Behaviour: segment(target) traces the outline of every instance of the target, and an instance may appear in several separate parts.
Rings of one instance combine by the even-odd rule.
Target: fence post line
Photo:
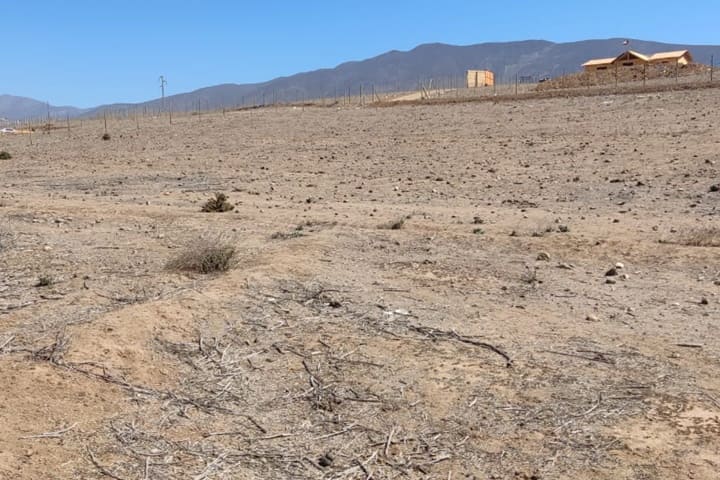
[[[714,55],[711,55],[711,60],[710,79],[711,84],[713,80],[714,62]]]
[[[618,65],[616,61],[615,66],[615,88],[617,91],[618,85]]]

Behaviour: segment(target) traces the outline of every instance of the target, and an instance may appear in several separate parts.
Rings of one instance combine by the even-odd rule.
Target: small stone
[[[570,231],[569,226],[565,225],[559,225],[558,227],[558,231],[562,233],[567,233]]]
[[[595,322],[599,321],[599,318],[596,316],[592,314],[590,314],[586,316],[586,321],[590,321]]]
[[[629,280],[630,277],[629,274],[624,274],[619,277],[623,280]]]
[[[611,284],[612,285],[617,283],[617,281],[615,279],[611,278],[607,278],[605,283],[607,284]]]
[[[618,272],[616,268],[614,267],[612,268],[610,268],[605,274],[605,276],[609,277],[618,275]]]
[[[620,262],[618,262],[615,264],[615,268],[619,270],[622,269],[624,269],[624,264]]]
[[[538,252],[537,259],[539,261],[549,261],[550,259],[550,257],[548,253],[544,252],[540,252],[539,254]]]
[[[704,297],[702,297],[700,301],[700,304],[703,305],[708,305],[709,303],[708,299]]]
[[[571,270],[575,267],[571,264],[565,263],[559,263],[557,266],[558,268],[567,270]]]
[[[714,184],[716,185],[711,185],[709,189],[710,192],[716,192],[720,191],[720,184]]]
[[[43,248],[44,251],[51,251],[52,249],[53,248],[48,245],[45,245]]]

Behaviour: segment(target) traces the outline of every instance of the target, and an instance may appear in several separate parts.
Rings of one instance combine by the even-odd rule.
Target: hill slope
[[[427,82],[431,79],[450,85],[462,84],[464,73],[467,69],[488,69],[494,71],[499,82],[513,82],[516,75],[533,79],[558,76],[567,73],[578,71],[586,59],[613,56],[625,49],[621,38],[562,43],[537,40],[457,46],[438,43],[421,45],[409,51],[391,51],[366,60],[343,63],[333,68],[310,71],[255,84],[223,84],[167,97],[164,104],[175,111],[189,111],[264,104],[276,102],[294,102],[312,98],[341,96],[347,92],[357,96],[362,85],[368,93],[373,87],[379,92],[410,90],[417,88],[419,81]],[[720,59],[720,46],[669,44],[632,39],[630,48],[648,53],[689,48],[698,62],[708,63],[712,54]],[[17,97],[1,96],[0,101],[0,117],[17,119],[47,115],[47,104]],[[163,101],[157,99],[137,104],[109,104],[86,110],[80,110],[69,107],[51,107],[51,115],[59,117],[79,115],[94,116],[104,111],[143,110],[161,110]],[[19,100],[2,100],[6,97]]]
[[[86,111],[78,108],[67,106],[53,106],[43,102],[29,98],[9,95],[0,95],[0,118],[12,121],[17,120],[24,120],[30,118],[35,118],[46,117],[49,113],[52,118],[63,118],[67,115],[74,117],[80,115]]]
[[[166,102],[176,110],[186,111],[201,108],[218,108],[267,103],[275,101],[299,101],[310,98],[342,96],[346,92],[357,95],[362,84],[368,93],[374,85],[378,92],[416,89],[419,81],[437,80],[461,82],[466,69],[488,69],[494,71],[499,82],[512,82],[516,75],[534,78],[551,77],[580,70],[582,63],[591,58],[617,56],[624,48],[621,38],[610,39],[560,43],[538,40],[458,46],[437,43],[421,45],[407,52],[391,51],[366,60],[343,63],[334,68],[301,73],[256,84],[224,84],[166,98]],[[690,48],[697,62],[708,63],[712,54],[720,59],[720,46],[669,44],[632,39],[630,48],[649,53]],[[137,105],[142,108],[160,109],[160,101],[156,100]],[[122,106],[104,106],[99,108],[117,108]]]

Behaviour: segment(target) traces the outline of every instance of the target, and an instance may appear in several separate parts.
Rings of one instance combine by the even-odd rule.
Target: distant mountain
[[[540,78],[558,76],[580,70],[582,63],[589,59],[615,56],[627,48],[621,38],[560,43],[538,40],[458,46],[437,43],[421,45],[407,52],[393,51],[365,60],[344,63],[334,68],[301,73],[256,84],[223,84],[167,97],[136,104],[109,104],[86,110],[80,110],[69,107],[51,107],[51,116],[75,115],[94,116],[106,111],[158,111],[164,108],[176,111],[204,110],[266,104],[277,102],[293,102],[322,97],[341,97],[347,92],[358,96],[361,85],[368,96],[374,88],[377,93],[415,89],[421,81],[426,86],[432,78],[434,83],[450,87],[462,83],[466,69],[486,69],[494,71],[498,82],[514,82],[516,75],[524,81],[535,81]],[[631,39],[629,48],[645,53],[689,49],[698,63],[709,63],[711,54],[720,60],[720,46],[669,44]],[[21,118],[47,115],[47,105],[41,102],[29,103],[26,109],[21,103],[7,111],[0,99],[0,117]]]
[[[374,86],[376,92],[411,90],[418,87],[419,81],[427,85],[430,79],[448,86],[462,83],[467,69],[487,69],[495,72],[497,81],[513,82],[516,75],[528,81],[580,71],[582,63],[589,59],[615,56],[628,48],[622,44],[625,39],[610,39],[560,43],[538,40],[458,46],[437,43],[421,45],[407,52],[391,51],[370,59],[344,63],[334,68],[311,71],[256,84],[225,84],[167,97],[164,105],[176,111],[186,111],[266,104],[276,102],[293,102],[305,99],[342,96],[347,91],[358,96],[361,84],[365,94],[370,94]],[[631,39],[629,48],[648,53],[689,49],[698,63],[709,63],[711,54],[720,60],[720,46],[669,44]],[[157,110],[161,108],[161,101],[157,99],[136,105],[111,105],[99,107],[96,111],[130,108]]]
[[[46,118],[49,113],[52,118],[76,117],[83,114],[86,110],[76,108],[67,106],[53,106],[43,102],[29,98],[9,95],[0,95],[0,118],[10,121],[16,121],[20,120]]]

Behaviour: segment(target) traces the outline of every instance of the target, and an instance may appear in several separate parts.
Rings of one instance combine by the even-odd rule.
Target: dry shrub
[[[37,284],[36,282],[35,287],[44,287],[54,285],[55,281],[53,277],[49,275],[41,275],[38,279]]]
[[[676,243],[687,246],[704,247],[720,247],[720,227],[706,227],[692,230],[687,234],[675,242]]]
[[[111,138],[110,134],[108,133],[104,133],[101,138],[105,141],[109,141]]]
[[[210,199],[202,206],[201,211],[204,212],[225,212],[230,211],[234,209],[234,205],[228,202],[227,196],[223,193],[219,192],[215,194],[215,197]]]
[[[169,270],[184,271],[190,271],[205,274],[217,272],[224,272],[234,267],[236,263],[236,255],[237,251],[234,243],[225,236],[220,234],[213,234],[200,237],[187,245],[182,252],[168,262],[166,266]]]
[[[403,216],[397,219],[398,220],[391,221],[387,223],[379,225],[378,228],[382,229],[395,230],[399,230],[403,228],[406,220],[410,219],[412,217],[409,215]]]
[[[0,160],[8,160],[12,158],[12,156],[9,152],[5,151],[0,151]]]
[[[0,252],[1,252],[9,248],[13,244],[14,240],[14,235],[10,228],[0,223]]]

